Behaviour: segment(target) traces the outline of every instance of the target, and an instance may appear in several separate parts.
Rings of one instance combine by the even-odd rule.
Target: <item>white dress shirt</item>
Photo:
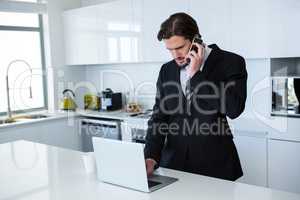
[[[186,87],[186,84],[187,82],[190,78],[187,73],[187,68],[190,67],[189,65],[187,66],[186,67],[181,69],[180,72],[180,79],[182,90],[184,93],[185,95],[186,89],[185,91]],[[204,60],[202,64],[199,69],[201,71],[202,71],[205,63],[208,57],[212,50],[211,48],[206,45],[205,44],[204,53]]]

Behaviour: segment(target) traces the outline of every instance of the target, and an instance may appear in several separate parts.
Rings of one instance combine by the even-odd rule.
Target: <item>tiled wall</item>
[[[145,63],[143,64],[127,64],[109,65],[87,66],[85,68],[86,87],[86,91],[95,92],[95,91],[100,92],[107,88],[111,88],[115,92],[122,92],[124,96],[124,102],[132,101],[136,101],[141,104],[144,109],[152,108],[156,91],[156,83],[159,71],[162,63]]]

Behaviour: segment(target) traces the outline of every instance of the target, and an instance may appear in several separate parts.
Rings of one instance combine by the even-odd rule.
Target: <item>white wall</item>
[[[81,6],[81,0],[49,0],[47,8],[48,9],[48,13],[44,18],[45,47],[46,59],[46,66],[48,77],[48,95],[49,109],[54,110],[58,108],[58,104],[60,97],[61,90],[58,83],[62,80],[72,79],[74,74],[75,81],[78,77],[75,72],[69,68],[64,68],[64,61],[65,57],[64,52],[64,39],[62,19],[62,13],[64,10],[76,8]],[[59,76],[59,73],[65,75],[63,76]]]
[[[121,92],[125,95],[129,91],[131,101],[132,100],[136,99],[145,109],[152,108],[156,91],[156,83],[159,71],[162,63],[143,63],[139,64],[128,64],[108,65],[90,66],[86,67],[86,81],[95,87],[97,91],[101,91],[106,88],[111,88],[115,92]]]

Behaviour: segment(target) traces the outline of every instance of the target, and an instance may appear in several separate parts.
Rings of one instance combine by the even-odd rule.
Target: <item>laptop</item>
[[[95,157],[96,161],[97,171],[97,177],[100,181],[144,192],[151,192],[157,190],[173,183],[179,179],[170,177],[158,175],[154,174],[148,177],[147,176],[143,148],[143,144],[135,143],[128,142],[97,137],[93,137],[93,144]]]

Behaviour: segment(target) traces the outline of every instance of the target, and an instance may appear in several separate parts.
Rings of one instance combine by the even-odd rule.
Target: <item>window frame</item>
[[[43,22],[43,18],[42,14],[37,14],[38,16],[39,27],[34,27],[14,26],[6,26],[0,25],[0,31],[23,31],[34,32],[38,32],[40,36],[40,47],[41,51],[42,79],[43,84],[44,100],[44,107],[33,108],[20,110],[12,111],[13,114],[18,114],[31,112],[38,111],[47,110],[48,108],[48,92],[47,83],[46,62],[45,55],[44,36]],[[8,114],[7,111],[5,112],[0,112],[0,116],[4,116]]]

